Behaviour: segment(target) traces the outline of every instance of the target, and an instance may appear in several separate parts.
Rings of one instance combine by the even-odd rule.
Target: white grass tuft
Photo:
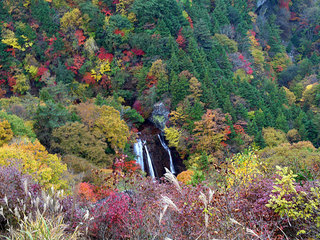
[[[171,183],[174,184],[174,185],[180,193],[181,191],[182,193],[182,190],[176,177],[171,172],[169,169],[165,168],[166,172],[164,175],[165,179]]]

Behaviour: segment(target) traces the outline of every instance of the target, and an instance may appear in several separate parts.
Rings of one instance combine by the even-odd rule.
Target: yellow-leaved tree
[[[190,89],[191,95],[190,93],[189,98],[193,98],[195,100],[199,100],[202,95],[201,83],[196,79],[198,78],[192,77],[189,81],[190,85]]]
[[[2,32],[2,41],[1,39],[2,43],[3,43],[12,47],[13,48],[17,49],[21,49],[21,47],[19,43],[18,44],[18,39],[16,37],[14,32],[8,29],[3,29]]]
[[[12,132],[10,123],[6,120],[2,120],[1,122],[0,120],[0,146],[2,146],[4,144],[9,142],[13,137],[13,132]]]
[[[270,147],[274,147],[279,145],[283,143],[287,143],[288,142],[286,136],[286,134],[282,131],[278,129],[275,129],[271,127],[267,127],[269,128],[263,128],[262,133],[264,139],[267,146]]]
[[[106,60],[98,60],[95,68],[91,70],[91,75],[98,83],[101,80],[102,76],[106,74],[106,73],[111,71],[111,68],[109,60],[105,61]]]
[[[285,92],[288,102],[290,105],[294,104],[296,101],[297,100],[295,94],[288,89],[289,88],[283,87],[282,87]]]
[[[74,30],[79,27],[82,23],[82,19],[80,10],[77,8],[76,8],[69,12],[66,12],[60,21],[61,25],[61,29],[65,32],[72,30]]]
[[[15,76],[16,80],[16,85],[13,86],[13,92],[23,94],[25,94],[30,88],[29,84],[29,80],[26,75],[22,73],[22,74],[17,75]]]
[[[262,163],[262,162],[258,157],[255,149],[249,149],[245,152],[236,154],[230,159],[226,159],[229,163],[229,170],[226,180],[228,189],[229,188],[233,186],[236,185],[244,184],[244,185],[248,184],[257,176],[263,173],[265,167]]]
[[[254,59],[254,65],[262,71],[263,71],[264,68],[263,65],[265,61],[265,58],[264,53],[262,50],[262,48],[259,43],[255,36],[255,32],[251,31],[248,31],[247,33],[250,45],[250,52]]]
[[[63,174],[67,169],[66,165],[62,163],[58,156],[53,154],[49,154],[46,150],[44,146],[43,147],[37,139],[34,143],[30,142],[25,142],[17,143],[9,145],[6,144],[0,148],[0,166],[7,166],[13,164],[17,164],[21,171],[32,176],[34,180],[47,189],[53,187],[56,189],[65,189],[67,185],[66,181],[62,179]]]
[[[180,127],[184,125],[188,117],[189,116],[185,114],[184,111],[183,107],[181,105],[177,107],[176,111],[172,111],[170,114],[170,121],[174,126],[178,126]]]
[[[170,147],[174,147],[177,148],[179,144],[179,141],[181,136],[181,132],[176,127],[172,127],[168,128],[167,127],[163,130],[165,131],[165,136],[168,141],[169,141],[169,145]]]
[[[94,125],[94,133],[98,136],[106,139],[114,150],[119,150],[124,148],[130,134],[129,129],[125,121],[121,119],[120,112],[114,108],[110,106],[102,106],[100,110],[100,114],[99,118],[95,121]]]

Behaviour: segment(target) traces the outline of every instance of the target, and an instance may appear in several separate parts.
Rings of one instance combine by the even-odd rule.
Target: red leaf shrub
[[[241,135],[245,134],[244,128],[240,125],[236,124],[234,124],[233,127],[235,131],[237,134],[241,134]]]
[[[124,173],[127,174],[131,175],[136,172],[139,168],[139,165],[135,162],[137,161],[128,160],[127,157],[129,156],[122,154],[120,156],[115,159],[114,168],[116,172]]]
[[[143,205],[143,224],[139,230],[148,236],[142,236],[146,239],[151,236],[156,236],[162,239],[169,236],[172,239],[196,239],[201,235],[205,240],[209,235],[213,238],[224,238],[226,232],[231,232],[234,227],[227,223],[230,217],[233,213],[233,209],[229,208],[230,203],[235,193],[224,193],[215,191],[210,198],[209,190],[206,184],[200,184],[194,187],[189,185],[183,185],[178,189],[173,184],[165,183],[160,184],[151,180],[142,180],[136,183],[137,187],[133,198],[137,205]],[[169,204],[160,222],[159,216],[169,201],[164,197],[169,197],[173,204]],[[200,197],[201,192],[207,197],[207,206]],[[206,215],[208,218],[206,221]]]
[[[181,35],[180,31],[179,34],[176,40],[176,41],[181,48],[184,48],[185,46],[185,38]]]
[[[275,214],[273,210],[265,206],[268,202],[272,193],[273,187],[273,178],[266,178],[262,176],[259,176],[254,179],[246,186],[240,187],[238,197],[235,203],[234,207],[239,210],[240,217],[242,222],[244,223],[250,228],[255,231],[264,239],[283,239],[278,237],[279,231],[278,226],[280,226],[284,223],[279,215]]]
[[[112,16],[111,10],[106,9],[102,9],[102,11],[105,15],[106,16]]]
[[[99,84],[102,88],[110,91],[111,93],[112,87],[110,76],[104,75],[101,77],[100,83],[99,81]]]
[[[90,223],[89,231],[89,235],[99,239],[130,239],[141,226],[143,217],[141,209],[136,208],[135,204],[127,193],[121,193],[119,194],[113,194],[97,203],[90,211],[94,219]]]
[[[193,23],[193,22],[190,16],[188,16],[188,21],[190,25],[191,29],[193,29],[194,28]]]
[[[132,48],[134,49],[130,50],[136,55],[138,56],[142,56],[146,54],[145,53],[143,50],[139,49]]]
[[[109,53],[107,53],[105,49],[102,47],[101,47],[98,53],[98,58],[101,60],[105,60],[110,62],[108,63],[111,63],[113,59],[114,55],[113,57],[113,54]]]
[[[97,201],[94,191],[94,186],[88,183],[84,182],[83,182],[79,184],[78,189],[78,193],[81,198],[88,201],[95,202]]]
[[[12,56],[15,57],[16,57],[15,50],[14,48],[9,48],[4,51],[11,52]]]
[[[44,73],[48,71],[49,69],[43,66],[42,66],[38,68],[38,71],[36,76],[39,77],[41,77]]]
[[[82,66],[85,60],[85,57],[83,57],[80,55],[75,55],[73,60],[73,64],[74,65],[70,66],[66,63],[65,64],[68,70],[71,70],[73,73],[78,74],[78,71]]]
[[[115,33],[113,34],[120,35],[123,37],[125,35],[124,31],[120,30],[121,29],[117,29],[113,32]]]
[[[75,35],[78,41],[78,46],[80,46],[84,44],[85,42],[86,37],[83,35],[83,31],[81,30],[77,30],[75,33]]]
[[[280,8],[284,8],[288,10],[289,12],[289,5],[291,1],[292,0],[279,0],[279,2]]]
[[[283,67],[281,66],[277,66],[276,68],[276,72],[278,72],[278,73],[283,71]]]
[[[149,88],[150,88],[157,85],[158,82],[155,76],[149,75],[147,75],[146,80],[148,89]]]
[[[86,83],[86,84],[90,84],[91,85],[95,84],[96,80],[95,82],[94,76],[93,78],[91,74],[92,73],[86,72],[83,77],[82,81]]]
[[[133,105],[133,109],[135,109],[141,116],[143,112],[142,109],[142,105],[140,101],[138,100],[136,100]]]
[[[129,62],[133,56],[133,53],[130,51],[124,50],[123,53],[124,55],[122,59],[124,60],[122,61]]]
[[[17,85],[16,84],[16,79],[12,76],[9,75],[8,78],[8,84],[10,87],[12,91],[13,86]]]

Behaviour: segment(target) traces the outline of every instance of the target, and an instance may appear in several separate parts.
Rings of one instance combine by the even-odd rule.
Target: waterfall
[[[141,140],[142,139],[137,139],[137,141],[138,142],[134,143],[134,152],[136,156],[136,162],[140,165],[142,170],[145,171],[145,168],[143,158],[143,144]]]
[[[166,144],[164,140],[163,140],[159,134],[158,133],[158,137],[160,141],[160,142],[164,149],[168,152],[170,163],[170,169],[171,173],[175,174],[176,173],[174,167],[173,161],[170,149]]]
[[[155,174],[152,162],[148,149],[146,145],[146,141],[142,141],[141,139],[137,139],[137,141],[138,142],[134,143],[133,149],[134,147],[134,152],[136,156],[136,162],[140,165],[142,170],[145,171],[146,171],[145,164],[144,166],[143,148],[144,147],[146,153],[147,159],[147,161],[146,161],[149,171],[149,175],[153,178],[155,178]]]
[[[267,3],[267,0],[258,0],[257,4],[256,5],[257,8],[261,7],[266,1]]]
[[[149,173],[152,178],[156,178],[155,177],[154,169],[152,164],[152,160],[149,153],[148,149],[146,145],[146,141],[144,141],[144,145],[147,157],[147,162],[149,170]]]

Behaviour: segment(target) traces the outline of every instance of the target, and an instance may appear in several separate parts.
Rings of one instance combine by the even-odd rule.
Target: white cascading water
[[[152,160],[149,153],[148,149],[146,145],[146,141],[143,142],[144,145],[147,157],[147,162],[149,170],[149,173],[152,178],[156,178],[155,177],[154,169],[152,164]]]
[[[134,152],[136,156],[136,162],[140,165],[142,170],[145,171],[145,168],[143,158],[143,144],[141,140],[142,139],[137,139],[137,141],[138,142],[134,143]]]
[[[166,151],[168,152],[170,161],[170,169],[171,173],[175,174],[176,173],[174,167],[173,160],[171,154],[170,148],[166,145],[165,141],[163,140],[159,134],[158,133],[158,137],[161,143],[161,144]]]

